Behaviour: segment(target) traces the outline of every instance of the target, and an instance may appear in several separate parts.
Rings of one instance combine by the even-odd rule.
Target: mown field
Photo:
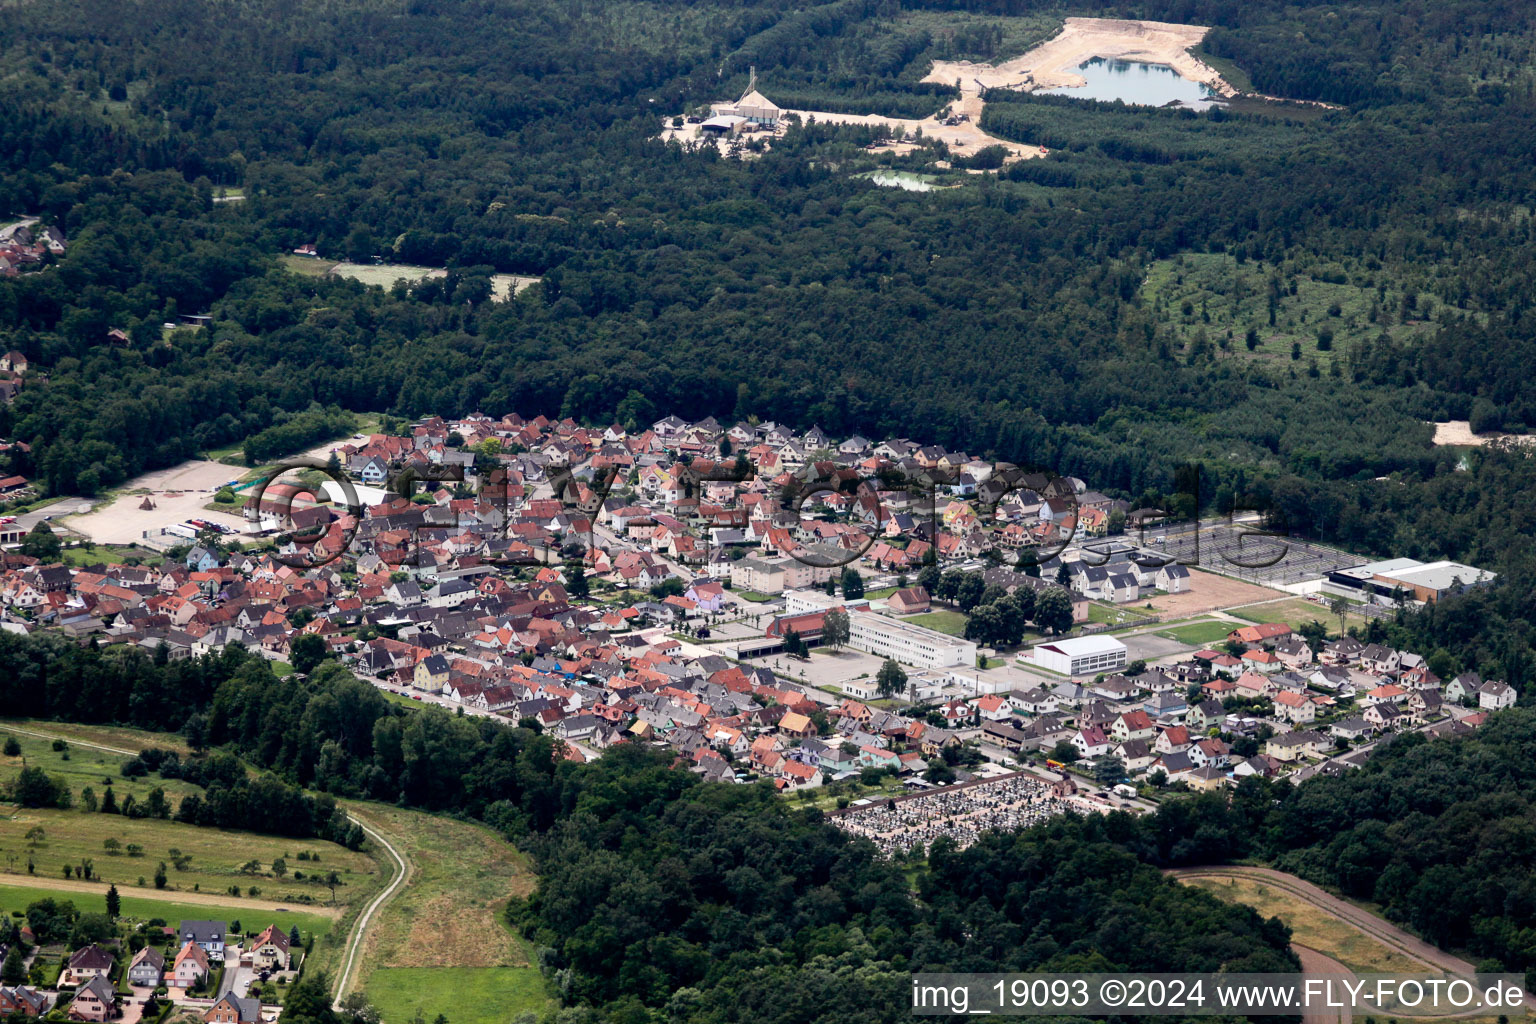
[[[960,611],[938,610],[903,618],[904,621],[958,637],[963,637],[968,617]]]
[[[331,891],[320,882],[333,870],[342,877],[336,899],[354,903],[351,891],[372,890],[377,885],[377,868],[367,854],[319,840],[294,840],[242,832],[217,830],[170,821],[75,810],[31,809],[0,805],[0,868],[12,874],[25,873],[30,862],[39,878],[62,878],[65,864],[75,868],[89,859],[93,877],[125,887],[152,887],[157,864],[167,864],[168,890],[224,894],[237,885],[243,894],[256,887],[258,897],[289,903],[325,905],[331,902]],[[26,837],[35,828],[43,829],[44,837],[34,841]],[[273,863],[285,861],[284,877],[274,874]],[[241,870],[254,860],[260,866]],[[187,867],[175,867],[178,856]],[[115,840],[116,854],[107,849]]]
[[[286,928],[298,927],[306,941],[311,935],[324,936],[331,930],[334,918],[312,911],[283,911],[259,904],[230,899],[221,903],[191,902],[184,896],[179,899],[173,894],[144,895],[119,888],[123,918],[131,921],[164,920],[170,924],[183,919],[216,919],[240,923],[243,932],[259,931],[271,922]],[[93,891],[79,891],[60,887],[12,885],[0,882],[0,911],[7,913],[24,910],[31,903],[46,898],[72,902],[80,912],[100,912],[105,910],[106,885],[102,884]]]
[[[548,1000],[524,939],[506,924],[502,913],[510,896],[530,894],[536,880],[526,856],[484,827],[377,804],[351,804],[347,811],[385,836],[408,862],[408,884],[379,911],[361,949],[358,984],[390,1024],[412,1020],[418,1008],[429,1018],[441,1011],[455,1024],[503,1021],[522,1009],[540,1009]]]
[[[449,1024],[505,1024],[522,1012],[539,1012],[550,1004],[543,977],[535,966],[490,968],[387,968],[375,970],[370,977],[367,992],[369,999],[382,1013],[385,1024],[414,1020],[417,1014],[430,1021],[438,1012],[447,1017]]]
[[[1158,631],[1156,635],[1187,644],[1206,645],[1225,640],[1229,632],[1239,626],[1233,623],[1214,620],[1205,620],[1185,624]]]
[[[161,788],[174,808],[186,794],[200,792],[200,788],[179,780],[167,780],[154,775],[131,779],[122,778],[121,770],[127,756],[84,745],[90,743],[136,750],[161,745],[154,738],[156,734],[141,734],[131,730],[109,730],[100,734],[88,727],[30,723],[0,723],[0,744],[8,737],[15,738],[22,752],[16,756],[0,755],[0,785],[8,784],[24,765],[39,767],[68,786],[78,808],[83,790],[90,788],[99,801],[110,784],[119,806],[129,794],[138,802],[143,802],[153,788]],[[68,746],[63,751],[53,750],[54,739],[63,739]],[[71,737],[84,742],[70,742]],[[47,732],[46,737],[33,734]]]

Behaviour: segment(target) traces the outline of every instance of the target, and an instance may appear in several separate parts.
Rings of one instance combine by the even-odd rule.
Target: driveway
[[[238,965],[233,961],[226,961],[225,971],[222,980],[216,999],[232,993],[238,996],[245,996],[251,984],[257,978],[257,973],[253,967],[245,965]]]

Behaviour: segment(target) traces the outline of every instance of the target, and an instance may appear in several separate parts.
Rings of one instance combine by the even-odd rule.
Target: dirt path
[[[1340,962],[1317,951],[1304,946],[1292,943],[1291,948],[1300,961],[1304,973],[1308,975],[1344,975],[1353,979],[1354,973]],[[1332,1009],[1308,1007],[1308,1012],[1302,1015],[1302,1024],[1350,1024],[1352,1015],[1350,1009],[1346,1007]]]
[[[64,739],[73,746],[79,746],[132,757],[136,757],[139,751],[105,745],[75,738],[58,731],[44,731],[25,727],[6,722],[3,727],[7,731],[42,739]]]
[[[297,912],[334,918],[339,915],[339,909],[313,904],[289,903],[209,893],[191,892],[180,890],[150,890],[143,892],[127,888],[125,895],[169,902],[226,907],[234,905],[260,910]],[[17,887],[86,893],[99,896],[103,893],[103,883],[0,873],[0,885]]]
[[[367,934],[367,930],[375,915],[402,887],[412,873],[412,865],[382,834],[356,817],[351,818],[363,828],[366,834],[383,848],[394,861],[398,872],[388,885],[369,902],[353,927],[342,969],[338,978],[335,999],[335,1009],[341,1010],[341,1002],[354,978],[357,959]]]
[[[1347,924],[1392,950],[1426,965],[1427,972],[1440,971],[1470,979],[1477,973],[1474,964],[1427,943],[1379,917],[1334,896],[1305,880],[1274,869],[1250,866],[1215,866],[1170,870],[1165,873],[1179,879],[1245,878],[1264,883],[1301,900]],[[1292,947],[1307,974],[1355,975],[1351,970],[1338,961],[1319,952],[1293,943]],[[1321,1008],[1303,1016],[1303,1024],[1350,1024],[1350,1011],[1346,1008],[1335,1011]],[[1460,1017],[1487,1018],[1489,1011],[1484,1008],[1460,1014],[1417,1014],[1398,1009],[1394,1016],[1401,1018],[1450,1020]],[[1536,996],[1526,992],[1526,1009],[1528,1013],[1536,1006]]]

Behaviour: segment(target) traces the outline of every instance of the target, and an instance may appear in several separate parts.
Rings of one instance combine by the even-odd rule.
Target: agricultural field
[[[509,897],[529,895],[536,881],[527,857],[485,827],[383,805],[359,803],[347,805],[347,811],[388,839],[408,863],[407,885],[381,908],[371,924],[358,959],[358,985],[383,1014],[386,1024],[409,1021],[419,1006],[430,1017],[435,993],[447,993],[460,1015],[449,1014],[452,1024],[463,1024],[469,1006],[482,1005],[499,1021],[507,1020],[509,1006],[537,1009],[545,1004],[542,982],[525,941],[506,923],[503,914]],[[464,999],[465,985],[484,998]]]

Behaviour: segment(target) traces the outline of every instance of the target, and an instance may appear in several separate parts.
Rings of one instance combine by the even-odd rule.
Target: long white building
[[[902,620],[869,611],[867,600],[851,602],[813,590],[785,592],[786,612],[792,614],[820,611],[841,606],[849,610],[849,647],[921,669],[974,668],[978,651],[976,643]]]

